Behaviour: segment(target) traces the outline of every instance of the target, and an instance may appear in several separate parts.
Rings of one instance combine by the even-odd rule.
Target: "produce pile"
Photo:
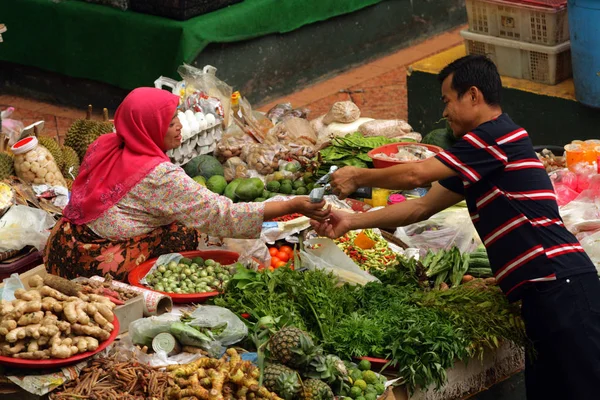
[[[371,150],[384,145],[399,142],[414,142],[414,140],[409,138],[389,138],[382,136],[377,136],[367,137],[357,132],[341,137],[336,137],[331,141],[331,145],[323,149],[319,152],[318,159],[320,166],[318,172],[318,176],[326,174],[333,165],[340,167],[347,166],[351,166],[363,168],[373,167],[372,160],[367,154]]]
[[[118,399],[122,400],[153,399],[163,399],[167,389],[173,383],[169,374],[146,365],[135,360],[119,361],[119,355],[112,356],[94,359],[87,367],[82,370],[78,378],[69,382],[57,391],[50,394],[50,400],[94,399],[101,400]]]
[[[114,317],[113,310],[116,305],[104,296],[93,294],[85,294],[73,289],[72,282],[50,275],[43,278],[36,274],[29,281],[30,290],[17,289],[14,294],[16,299],[10,302],[3,302],[0,308],[0,333],[1,341],[0,350],[3,356],[32,360],[53,358],[64,359],[79,353],[96,350],[100,343],[107,340],[114,329]]]
[[[277,328],[292,326],[305,331],[328,352],[344,359],[367,356],[383,358],[396,366],[409,388],[444,385],[446,378],[446,371],[455,361],[479,355],[486,346],[497,347],[504,339],[519,344],[525,344],[525,335],[517,308],[509,304],[498,287],[477,278],[446,291],[432,290],[418,281],[426,270],[413,259],[409,260],[400,259],[401,263],[384,271],[372,270],[382,283],[370,283],[364,286],[339,285],[336,277],[318,270],[299,273],[284,267],[260,273],[248,270],[240,270],[231,279],[224,295],[214,299],[214,303],[239,314],[248,313],[250,329],[265,318],[273,318]]]
[[[78,283],[80,286],[83,293],[88,294],[94,294],[103,295],[117,305],[121,305],[129,300],[140,296],[140,293],[120,286],[112,285],[112,278],[109,274],[105,281],[101,281],[86,279]]]
[[[235,273],[236,267],[240,264],[234,264],[227,266],[222,265],[214,260],[197,257],[191,259],[183,257],[178,262],[172,261],[167,264],[157,265],[145,276],[146,285],[151,288],[161,292],[181,294],[204,293],[222,291],[227,284],[230,278]]]
[[[280,400],[281,398],[264,387],[259,385],[260,370],[249,361],[243,361],[235,349],[230,348],[222,358],[218,359],[205,357],[189,364],[169,366],[167,369],[175,384],[168,389],[166,399],[200,399],[204,400],[221,399],[243,399],[247,398]]]
[[[397,264],[398,255],[390,249],[386,240],[380,235],[370,229],[366,229],[361,231],[351,231],[336,240],[335,241],[339,248],[347,255],[362,269],[369,271],[376,269],[385,269],[390,266]]]

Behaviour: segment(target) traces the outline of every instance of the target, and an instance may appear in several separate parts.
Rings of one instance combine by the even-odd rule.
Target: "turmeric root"
[[[44,317],[44,312],[42,311],[36,311],[38,312],[34,312],[22,315],[19,319],[17,323],[20,326],[26,326],[34,324],[38,324],[41,322]]]
[[[199,399],[205,400],[209,400],[210,398],[210,394],[208,390],[200,386],[197,387],[191,388],[181,390],[177,395],[178,400],[179,399],[184,399],[182,398],[193,396]]]

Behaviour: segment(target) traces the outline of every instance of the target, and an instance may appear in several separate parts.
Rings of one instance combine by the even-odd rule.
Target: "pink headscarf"
[[[137,88],[126,97],[117,110],[114,117],[116,133],[104,134],[90,145],[81,165],[80,171],[72,186],[72,196],[68,205],[63,212],[64,217],[73,223],[79,225],[95,220],[115,204],[159,164],[170,161],[165,153],[164,139],[178,104],[178,97],[164,90],[152,88]]]

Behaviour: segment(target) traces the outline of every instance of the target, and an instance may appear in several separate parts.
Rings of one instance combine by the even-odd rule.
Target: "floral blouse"
[[[180,167],[168,162],[160,164],[115,205],[109,209],[99,218],[87,224],[95,233],[104,238],[114,240],[121,240],[148,233],[156,228],[178,222],[188,227],[194,228],[210,236],[225,238],[259,238],[262,226],[264,211],[264,203],[234,203],[226,197],[217,195],[194,181]]]

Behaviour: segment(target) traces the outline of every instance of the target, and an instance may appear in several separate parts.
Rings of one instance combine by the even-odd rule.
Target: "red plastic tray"
[[[91,357],[107,348],[112,343],[113,343],[119,334],[120,326],[116,314],[113,322],[114,328],[109,338],[100,344],[98,348],[94,351],[81,353],[65,359],[30,360],[21,359],[3,356],[0,356],[0,364],[17,368],[30,369],[54,369],[74,364]]]
[[[375,168],[385,168],[401,164],[418,163],[426,160],[412,161],[395,161],[385,160],[374,158],[375,154],[385,153],[383,154],[389,155],[394,154],[398,152],[398,147],[413,145],[417,145],[425,147],[436,154],[444,150],[440,147],[432,145],[420,143],[404,142],[399,142],[382,146],[374,149],[368,152],[367,155],[373,160],[373,164]]]
[[[180,294],[157,291],[140,283],[140,280],[148,273],[158,258],[153,258],[141,264],[128,273],[128,280],[130,284],[147,290],[151,290],[171,297],[174,303],[198,303],[205,302],[207,299],[218,296],[220,293],[216,291],[212,292],[189,294]],[[235,252],[220,250],[213,250],[209,251],[192,251],[180,252],[181,255],[188,258],[201,257],[204,259],[211,259],[218,262],[223,265],[229,265],[237,262],[239,258],[239,254]]]

